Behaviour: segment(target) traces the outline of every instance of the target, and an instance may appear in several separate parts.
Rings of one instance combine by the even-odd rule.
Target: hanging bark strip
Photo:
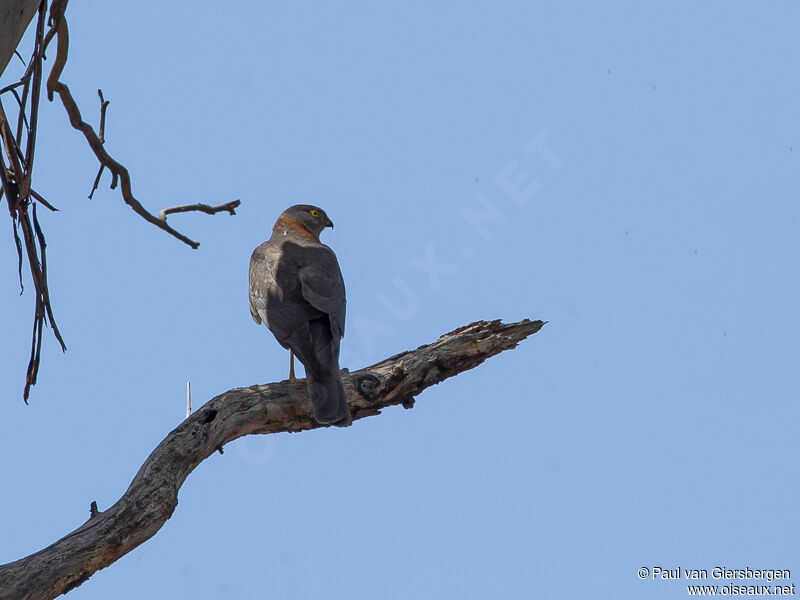
[[[67,350],[54,318],[47,281],[46,241],[37,215],[36,206],[37,200],[50,210],[56,209],[31,187],[34,162],[42,72],[42,62],[46,48],[45,27],[46,5],[42,3],[39,8],[33,54],[23,77],[17,85],[4,88],[3,92],[11,92],[17,101],[18,113],[15,134],[0,100],[0,136],[5,156],[0,155],[0,183],[8,205],[18,261],[18,272],[20,287],[23,291],[23,246],[34,287],[35,306],[30,354],[23,392],[23,399],[27,403],[31,388],[37,381],[41,353],[43,326],[48,322],[62,349]],[[16,90],[22,87],[21,96]]]

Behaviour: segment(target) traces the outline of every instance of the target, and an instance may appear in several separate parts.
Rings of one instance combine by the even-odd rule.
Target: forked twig
[[[100,124],[99,131],[99,139],[101,144],[105,144],[105,139],[104,135],[105,131],[105,127],[106,111],[110,101],[105,100],[101,89],[98,89],[98,94],[101,104]],[[98,189],[100,179],[105,168],[104,164],[101,163],[88,198],[92,200],[94,192]],[[112,184],[112,189],[116,186]]]

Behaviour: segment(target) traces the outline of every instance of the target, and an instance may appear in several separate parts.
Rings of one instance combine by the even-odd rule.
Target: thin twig
[[[159,218],[165,222],[168,214],[190,212],[195,211],[213,215],[219,212],[228,211],[231,215],[235,215],[235,209],[241,204],[241,200],[235,200],[216,206],[212,206],[205,204],[199,204],[181,205],[162,209],[159,213]]]
[[[101,111],[99,131],[99,139],[101,144],[105,143],[104,133],[105,127],[106,111],[110,101],[105,100],[101,89],[98,89],[98,93],[101,104]]]
[[[10,84],[2,88],[0,88],[0,95],[1,95],[8,92],[13,90],[18,87],[24,85],[24,82],[25,81],[21,80],[15,83],[11,84]]]
[[[10,90],[16,100],[19,108],[23,115],[23,121],[26,127],[29,127],[29,124],[27,120],[27,116],[25,113],[24,101],[19,95],[15,88]],[[24,82],[20,82],[21,84]]]
[[[98,137],[101,144],[105,144],[105,139],[104,135],[106,114],[107,107],[110,101],[105,100],[101,89],[98,89],[98,94],[100,99],[101,105],[100,124]],[[101,163],[88,198],[92,199],[94,193],[98,188],[101,177],[106,165]],[[115,181],[112,181],[112,190],[116,185]]]
[[[88,194],[88,199],[93,199],[93,194],[98,188],[101,177],[105,167],[102,163],[98,170],[98,172],[93,183],[92,188],[89,195]]]
[[[40,203],[50,210],[54,212],[58,212],[59,210],[51,204],[43,197],[34,190],[30,189],[29,191],[30,195],[34,197]]]

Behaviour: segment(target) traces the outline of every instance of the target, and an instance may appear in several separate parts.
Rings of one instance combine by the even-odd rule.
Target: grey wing
[[[332,333],[339,338],[344,335],[346,304],[345,286],[336,255],[331,249],[321,243],[319,246],[304,248],[305,259],[298,271],[302,294],[305,300],[318,310],[328,314],[331,324]]]
[[[281,251],[268,241],[262,244],[253,251],[250,262],[249,271],[249,300],[251,316],[258,325],[263,321],[268,327],[267,312],[267,303],[270,292],[277,289],[275,275]]]

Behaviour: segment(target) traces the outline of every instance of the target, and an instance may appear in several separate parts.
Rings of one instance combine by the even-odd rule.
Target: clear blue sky
[[[678,598],[687,594],[682,584],[638,579],[640,566],[787,568],[800,577],[797,368],[800,151],[798,3],[632,2],[371,3],[70,3],[71,55],[64,77],[90,121],[98,122],[98,86],[110,101],[106,146],[132,173],[134,194],[152,210],[179,203],[243,200],[238,216],[175,215],[169,222],[203,244],[196,252],[140,220],[108,186],[86,200],[98,167],[57,104],[43,106],[34,186],[62,211],[44,216],[54,310],[69,349],[63,356],[48,331],[40,380],[27,407],[20,400],[33,310],[32,285],[18,297],[15,250],[8,232],[0,238],[0,325],[0,564],[48,546],[86,520],[92,499],[104,510],[118,499],[147,455],[183,418],[185,380],[192,380],[195,406],[231,388],[286,378],[287,354],[248,314],[246,277],[249,257],[283,208],[298,202],[320,204],[337,224],[323,238],[338,254],[348,290],[348,321],[341,366],[356,369],[474,320],[540,318],[550,324],[516,349],[423,393],[413,410],[393,409],[348,428],[242,439],[200,465],[180,491],[178,509],[158,535],[68,595],[70,599],[211,598]],[[436,280],[413,264],[428,253],[450,266]],[[477,229],[464,218],[484,201],[494,208]],[[538,134],[553,153],[526,152]],[[515,197],[508,182],[527,175]]]

